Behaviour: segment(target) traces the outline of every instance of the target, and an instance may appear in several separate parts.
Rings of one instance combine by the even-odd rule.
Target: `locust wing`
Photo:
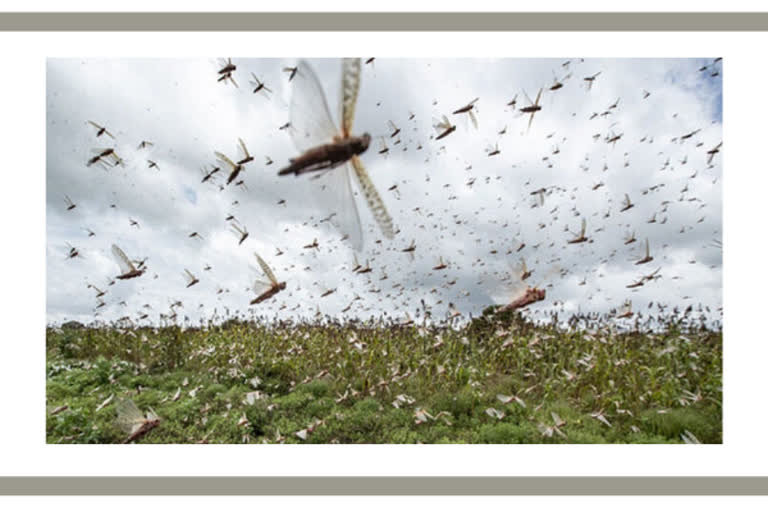
[[[333,122],[323,89],[314,71],[308,62],[302,60],[298,63],[290,104],[290,134],[297,149],[301,152],[320,145],[331,143],[334,137],[338,135],[338,131]]]
[[[535,115],[535,112],[531,112],[530,114],[529,121],[527,128],[527,132],[529,131],[532,124],[533,119]]]
[[[112,253],[120,268],[122,274],[124,274],[136,270],[135,266],[125,254],[117,245],[113,244],[111,250],[112,248]]]
[[[254,280],[254,282],[251,289],[258,297],[267,291],[272,288],[272,285],[263,281],[259,280]]]
[[[214,151],[215,156],[218,158],[220,164],[225,164],[229,166],[233,169],[236,168],[236,164],[235,164],[225,155],[224,154],[217,151]]]
[[[433,126],[438,133],[438,136],[444,132],[449,129],[453,128],[453,126],[447,117],[448,116],[443,115],[441,120],[433,117]]]
[[[474,109],[469,111],[469,116],[473,125],[475,129],[478,129],[478,123],[476,115]]]
[[[438,134],[442,132],[445,128],[445,121],[441,120],[437,118],[433,117],[432,119],[432,123],[433,127]]]
[[[240,148],[244,156],[244,158],[250,158],[251,155],[249,153],[244,142],[241,138],[238,138]]]
[[[346,58],[342,60],[342,92],[340,109],[341,129],[342,135],[346,137],[350,136],[352,128],[361,78],[361,58]]]
[[[510,278],[496,284],[490,292],[490,295],[498,305],[506,305],[519,299],[524,295],[528,287],[520,278],[521,274],[515,269],[511,274]]]
[[[347,235],[352,246],[357,251],[362,250],[363,242],[361,223],[358,208],[353,193],[350,176],[353,172],[348,161],[343,165],[321,176],[316,182],[322,187],[322,191],[316,196],[325,209],[329,207],[337,214],[334,222],[338,227],[342,234]]]
[[[527,102],[528,102],[528,106],[533,106],[534,104],[534,103],[527,94],[528,93],[524,90],[523,89],[523,93]]]
[[[369,207],[373,215],[383,234],[390,239],[394,237],[393,221],[387,210],[385,205],[368,174],[361,161],[357,156],[353,156],[351,160],[352,164],[358,184]]]
[[[118,414],[117,424],[122,430],[128,434],[133,434],[140,429],[146,420],[144,416],[135,404],[131,399],[122,399],[116,406],[117,416]]]
[[[220,69],[218,71],[219,74],[224,74],[232,69],[233,63],[232,65],[231,58],[223,59],[225,58],[216,58],[217,62]]]
[[[273,285],[277,285],[278,283],[277,279],[270,267],[266,263],[257,253],[254,253],[261,268],[264,273],[269,279]]]
[[[107,130],[103,127],[94,122],[89,120],[88,122],[99,130],[100,130],[104,129],[104,133],[106,133],[110,138],[115,139],[115,137]]]

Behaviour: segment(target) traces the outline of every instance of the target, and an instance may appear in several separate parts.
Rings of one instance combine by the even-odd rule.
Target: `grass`
[[[594,443],[680,443],[689,432],[701,443],[722,443],[722,333],[698,328],[684,331],[674,325],[661,332],[619,332],[608,327],[589,332],[531,325],[518,315],[480,319],[461,329],[392,326],[315,324],[269,326],[233,321],[203,329],[184,329],[180,327],[118,329],[114,327],[47,329],[47,443],[119,443],[128,435],[117,427],[116,403],[129,396],[143,412],[152,409],[161,419],[160,425],[135,442],[146,443]],[[520,398],[502,401],[496,395]],[[66,410],[51,414],[62,405]]]

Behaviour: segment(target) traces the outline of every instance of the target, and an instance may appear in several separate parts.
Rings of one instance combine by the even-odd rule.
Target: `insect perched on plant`
[[[305,61],[299,62],[291,98],[290,111],[290,131],[294,144],[302,154],[290,160],[290,164],[279,171],[278,175],[283,176],[292,174],[296,176],[310,172],[323,171],[332,181],[324,187],[335,195],[335,206],[340,209],[338,217],[342,232],[348,236],[354,248],[359,251],[363,245],[363,235],[358,211],[350,183],[354,177],[378,225],[385,237],[390,238],[394,236],[393,223],[384,203],[358,156],[367,150],[371,141],[371,134],[365,133],[361,136],[352,136],[352,128],[361,78],[361,60],[357,58],[342,59],[341,132],[334,125],[322,87],[312,67]]]
[[[125,279],[129,279],[141,276],[147,269],[141,266],[137,268],[134,264],[117,245],[113,244],[112,247],[112,253],[120,268],[121,274],[115,277],[118,279],[124,280]]]
[[[551,414],[552,419],[554,423],[552,425],[548,425],[543,423],[539,423],[538,428],[539,432],[545,437],[551,438],[554,434],[558,434],[561,438],[567,439],[567,435],[560,429],[566,425],[566,423],[554,410]]]
[[[118,415],[117,424],[128,436],[122,443],[127,444],[140,438],[159,425],[160,419],[155,412],[151,409],[144,415],[131,399],[122,399],[116,406],[116,410]]]
[[[256,253],[254,253],[262,270],[269,280],[269,283],[256,280],[253,286],[253,290],[259,295],[249,303],[252,305],[257,304],[269,299],[286,288],[286,282],[279,282],[272,270],[260,256]]]

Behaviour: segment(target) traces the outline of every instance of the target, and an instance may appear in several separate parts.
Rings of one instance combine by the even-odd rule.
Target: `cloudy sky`
[[[364,65],[353,134],[371,133],[374,142],[361,158],[393,218],[397,233],[391,241],[383,236],[353,182],[364,233],[364,249],[356,253],[342,237],[339,220],[348,210],[330,190],[347,168],[341,167],[316,180],[309,175],[278,177],[277,172],[299,153],[284,125],[289,119],[293,83],[283,68],[300,60],[233,58],[238,86],[218,81],[216,59],[49,59],[47,66],[47,321],[52,322],[147,316],[144,322],[157,322],[179,300],[178,316],[194,320],[219,315],[313,316],[317,310],[332,316],[413,315],[424,300],[436,318],[447,314],[451,302],[461,314],[477,313],[491,303],[506,303],[519,287],[514,278],[522,257],[533,272],[527,283],[547,289],[547,299],[529,308],[531,316],[544,316],[552,312],[605,312],[629,299],[639,312],[651,301],[672,306],[707,305],[715,317],[722,300],[722,192],[722,151],[708,164],[707,152],[722,142],[722,64],[711,59],[379,59]],[[215,150],[239,160],[238,138],[242,138],[253,158],[241,175],[243,185],[227,184],[221,175],[203,184],[201,167],[216,164]],[[320,80],[337,126],[341,73],[340,59],[309,60]],[[288,288],[268,301],[250,307],[255,279],[265,280],[253,254],[258,251]],[[108,284],[120,271],[109,250],[114,242],[133,259],[146,259],[147,272],[139,278]],[[124,167],[86,166],[94,148],[114,147]],[[529,116],[518,111],[542,88],[541,107],[527,133]],[[437,141],[434,120],[446,114],[457,130]],[[250,234],[241,245],[226,218],[232,214]],[[451,113],[476,98],[477,129],[466,114]],[[580,227],[585,218],[588,244],[568,244]],[[659,269],[660,278],[631,289],[626,286]],[[253,94],[251,72],[273,92]],[[654,261],[637,266],[647,238]],[[354,258],[374,269],[367,274],[353,274]],[[100,136],[88,119],[106,127],[116,139]],[[201,281],[187,289],[185,267]],[[96,291],[88,283],[106,292],[97,310]],[[626,193],[635,206],[621,212]],[[590,90],[583,78],[599,73]],[[542,204],[531,192],[545,187]],[[402,131],[393,139],[388,120]],[[634,231],[636,243],[625,244],[626,236]],[[71,244],[82,257],[68,258]],[[550,91],[556,76],[564,87]],[[449,267],[435,272],[440,257]],[[65,194],[77,205],[68,211]],[[415,252],[403,252],[415,240]],[[145,139],[154,145],[139,149]],[[495,145],[501,153],[488,156]]]

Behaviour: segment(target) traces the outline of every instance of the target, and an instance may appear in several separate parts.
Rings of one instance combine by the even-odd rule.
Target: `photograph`
[[[217,58],[48,58],[45,62],[45,223],[46,229],[45,396],[47,444],[723,444],[723,58],[677,58],[271,58],[236,56]]]

